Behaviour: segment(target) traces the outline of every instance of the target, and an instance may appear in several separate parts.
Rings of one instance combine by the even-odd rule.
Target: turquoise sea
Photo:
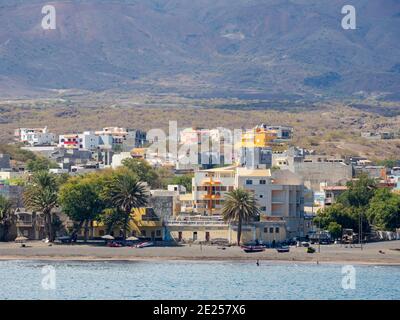
[[[342,284],[342,265],[326,264],[289,264],[262,262],[258,267],[255,262],[195,262],[181,261],[139,262],[64,262],[42,261],[0,261],[0,299],[141,299],[249,299],[253,300],[262,299],[400,299],[400,266],[355,266],[355,289],[343,289]]]

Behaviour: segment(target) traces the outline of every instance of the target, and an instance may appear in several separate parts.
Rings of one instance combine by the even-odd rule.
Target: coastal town
[[[23,248],[36,245],[42,248],[75,244],[93,245],[83,251],[87,256],[96,251],[98,246],[109,248],[118,247],[174,247],[177,252],[198,246],[202,251],[206,246],[213,257],[224,256],[226,248],[236,244],[241,246],[237,258],[246,256],[245,252],[262,253],[267,248],[274,248],[279,253],[289,253],[291,246],[305,253],[312,254],[323,245],[336,245],[362,248],[364,244],[400,239],[400,161],[395,159],[377,164],[366,158],[357,156],[344,158],[320,154],[292,144],[294,128],[262,123],[253,128],[241,130],[232,135],[227,129],[177,128],[176,142],[180,152],[172,152],[171,136],[163,140],[169,140],[169,148],[161,152],[160,138],[141,130],[113,127],[79,133],[54,134],[46,128],[20,128],[15,131],[15,140],[6,146],[9,153],[0,153],[0,239]],[[247,216],[236,210],[235,197],[241,192],[254,202]],[[45,255],[58,255],[49,251]],[[276,259],[285,259],[283,254]],[[194,156],[188,154],[195,149]]]

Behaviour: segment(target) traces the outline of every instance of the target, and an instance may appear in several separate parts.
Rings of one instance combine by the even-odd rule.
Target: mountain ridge
[[[35,94],[46,95],[58,90],[70,89],[95,91],[114,90],[154,93],[175,93],[181,95],[212,96],[227,93],[234,95],[266,93],[284,97],[290,95],[306,98],[325,97],[350,97],[354,95],[379,95],[397,97],[400,87],[400,74],[397,69],[400,62],[400,1],[386,0],[385,5],[359,0],[351,1],[357,11],[357,30],[342,30],[341,25],[343,1],[291,0],[282,1],[270,0],[198,0],[189,2],[184,0],[166,0],[84,1],[51,1],[57,11],[57,30],[43,30],[41,26],[43,2],[34,0],[27,4],[22,1],[0,0],[0,98]]]

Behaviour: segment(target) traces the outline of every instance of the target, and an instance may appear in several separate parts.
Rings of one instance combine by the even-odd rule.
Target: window
[[[156,230],[156,235],[157,237],[161,237],[161,230]]]
[[[146,237],[146,230],[141,230],[141,235],[144,237]]]
[[[265,212],[266,211],[266,207],[265,206],[261,206],[263,207],[260,207],[260,210]]]
[[[280,232],[279,227],[276,227],[275,229],[275,233],[279,233]]]
[[[259,198],[263,198],[264,197],[261,193],[259,196]]]
[[[274,228],[272,227],[269,228],[269,233],[273,233],[274,232]]]
[[[101,237],[105,235],[105,231],[104,230],[100,230],[99,232],[99,236],[101,236]]]
[[[250,179],[249,179],[247,180],[246,181],[246,185],[252,185],[253,183],[254,182]]]
[[[260,180],[260,182],[259,182],[261,185],[265,185],[266,184],[266,180]]]

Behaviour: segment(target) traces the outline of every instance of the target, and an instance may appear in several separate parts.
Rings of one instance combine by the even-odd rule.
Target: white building
[[[278,170],[273,173],[268,169],[251,169],[243,167],[227,167],[214,169],[197,171],[193,180],[193,187],[192,191],[193,205],[194,212],[206,216],[217,216],[221,214],[226,193],[238,188],[244,188],[255,194],[260,212],[259,221],[281,220],[286,222],[287,233],[287,237],[304,236],[304,188],[303,181],[295,174],[287,170]]]
[[[93,132],[87,131],[80,134],[70,134],[60,135],[59,140],[58,147],[62,148],[71,149],[75,149],[94,150],[98,148],[99,144],[99,137]]]
[[[186,194],[186,188],[182,185],[168,185],[167,188],[168,191],[175,192],[178,194]]]
[[[118,154],[114,154],[112,157],[112,163],[111,165],[113,169],[115,169],[123,165],[123,160],[132,158],[132,156],[130,152],[122,152]]]
[[[15,131],[15,136],[17,137],[18,141],[32,146],[51,145],[55,140],[55,135],[52,133],[48,132],[48,131],[47,127],[43,128],[20,128]]]
[[[124,152],[131,151],[133,148],[142,147],[146,140],[146,133],[140,130],[133,130],[125,128],[115,127],[106,127],[101,130],[94,133],[100,138],[100,145],[109,146],[113,149]]]

